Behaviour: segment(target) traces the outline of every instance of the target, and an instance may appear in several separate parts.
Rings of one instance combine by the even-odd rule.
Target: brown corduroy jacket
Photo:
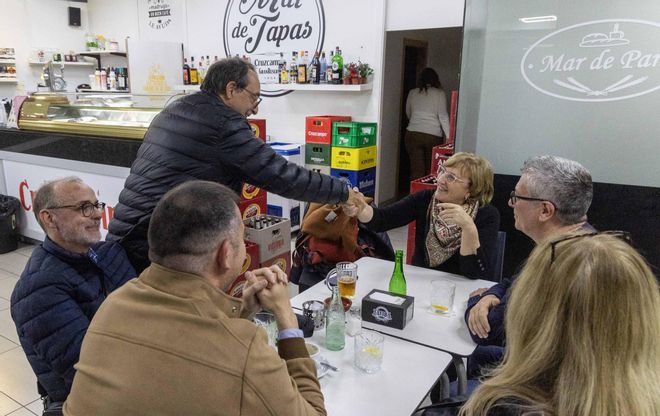
[[[325,415],[324,401],[317,378],[314,361],[310,359],[301,337],[280,341],[277,351],[268,345],[265,332],[243,317],[242,301],[219,291],[203,278],[153,264],[137,279],[133,279],[109,296],[92,320],[84,340],[72,389],[64,407],[64,415],[105,416],[154,415]]]

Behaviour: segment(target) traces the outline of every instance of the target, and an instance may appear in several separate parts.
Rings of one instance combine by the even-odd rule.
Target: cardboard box
[[[266,134],[266,119],[260,119],[248,118],[248,122],[255,136],[266,142],[267,135]]]
[[[292,252],[288,251],[275,257],[271,259],[261,262],[260,267],[268,267],[272,265],[276,265],[280,267],[288,276],[291,270],[291,253]]]
[[[344,178],[351,182],[351,186],[357,186],[362,193],[368,196],[374,196],[375,192],[376,174],[376,167],[372,168],[354,171],[355,170],[331,169],[331,176],[339,178]]]
[[[362,298],[362,308],[361,310],[362,320],[376,324],[398,329],[404,329],[408,322],[413,319],[414,311],[414,297],[397,295],[391,293],[383,290],[373,289],[369,294]],[[402,300],[402,303],[398,304],[383,300],[377,300],[370,297],[374,294],[387,298]]]
[[[346,122],[352,120],[351,116],[344,116],[323,115],[319,116],[310,116],[306,117],[305,127],[305,141],[309,143],[332,144],[332,124],[335,122]]]
[[[300,201],[285,198],[275,194],[269,193],[267,208],[267,214],[271,216],[288,218],[291,223],[291,231],[296,231],[300,228],[301,220],[301,205]]]
[[[267,198],[266,194],[261,196],[250,200],[239,201],[239,210],[243,219],[247,219],[253,217],[266,214],[267,210]]]
[[[377,123],[353,122],[337,122],[333,124],[332,144],[333,146],[354,148],[376,146],[376,135]]]
[[[240,298],[242,295],[243,288],[246,282],[245,273],[247,271],[253,270],[259,267],[259,248],[257,244],[248,241],[244,241],[246,248],[246,257],[244,261],[241,273],[232,284],[227,293],[231,296]]]
[[[356,170],[354,171],[375,167],[377,159],[377,146],[372,146],[370,147],[355,148],[339,147],[332,147],[331,167],[335,169]]]
[[[331,169],[329,165],[328,166],[311,164],[305,164],[305,168],[311,171],[313,171],[328,175],[331,175]]]
[[[250,184],[244,183],[241,191],[240,198],[241,201],[246,201],[254,199],[266,195],[266,191],[260,188]]]
[[[285,218],[263,215],[260,216],[244,220],[245,228],[245,240],[258,244],[259,248],[259,257],[262,263],[291,250],[291,230],[290,221]],[[253,224],[257,221],[263,222],[266,221],[277,222],[271,225],[265,225],[260,228],[255,228]]]
[[[305,146],[305,164],[312,164],[317,165],[330,166],[331,162],[331,145],[327,144],[307,143]]]

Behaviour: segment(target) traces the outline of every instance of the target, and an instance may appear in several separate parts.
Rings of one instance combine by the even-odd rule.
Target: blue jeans
[[[468,379],[476,379],[487,373],[490,369],[495,367],[500,364],[504,356],[504,348],[499,346],[491,345],[485,346],[477,346],[473,354],[468,357],[467,368],[467,373]]]

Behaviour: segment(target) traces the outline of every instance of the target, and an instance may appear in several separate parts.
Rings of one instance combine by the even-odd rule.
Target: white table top
[[[369,415],[392,416],[411,415],[421,402],[451,361],[451,356],[444,352],[385,335],[382,369],[375,374],[366,374],[354,367],[354,338],[347,335],[345,348],[338,352],[325,350],[325,329],[316,331],[310,340],[320,346],[320,354],[331,364],[339,368],[338,372],[329,371],[319,380],[325,400],[325,405],[329,416]]]
[[[363,321],[363,327],[369,328],[413,342],[461,356],[469,356],[477,345],[471,340],[466,323],[463,318],[469,293],[477,288],[493,286],[495,282],[483,280],[472,280],[456,275],[409,265],[403,265],[407,283],[407,295],[415,297],[414,317],[403,330],[396,329]],[[358,279],[354,301],[358,302],[373,289],[388,290],[389,281],[394,267],[393,262],[367,257],[357,260],[358,268]],[[438,316],[427,311],[429,306],[430,282],[437,279],[445,279],[456,284],[456,290],[454,304],[454,313],[450,316]],[[291,299],[292,306],[301,309],[304,301],[316,299],[322,300],[331,295],[324,282],[321,282]]]

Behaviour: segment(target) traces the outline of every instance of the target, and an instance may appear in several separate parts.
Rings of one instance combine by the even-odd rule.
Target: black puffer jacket
[[[184,182],[197,179],[219,182],[239,192],[243,181],[285,197],[297,200],[324,203],[335,203],[347,200],[348,192],[346,185],[338,179],[307,170],[295,164],[289,163],[260,140],[254,136],[244,116],[228,107],[215,95],[203,91],[180,99],[166,107],[152,122],[145,136],[119,198],[109,229],[108,240],[119,241],[124,247],[138,273],[149,265],[147,231],[150,218],[156,204],[167,191]]]

